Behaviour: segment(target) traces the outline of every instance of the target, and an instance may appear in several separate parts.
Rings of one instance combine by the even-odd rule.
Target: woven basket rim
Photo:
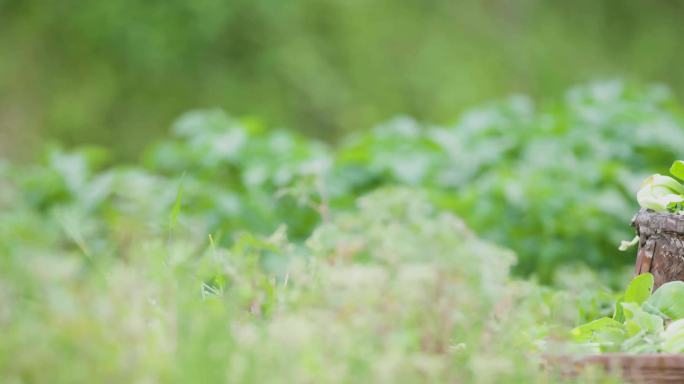
[[[577,356],[578,359],[592,359],[596,358],[619,359],[639,359],[643,360],[666,359],[674,359],[684,361],[684,353],[647,353],[641,354],[622,352],[607,352],[605,353],[593,354]]]
[[[680,361],[684,362],[684,353],[642,353],[642,354],[623,352],[604,352],[606,353],[580,354],[575,355],[571,354],[551,355],[547,355],[545,356],[551,360],[561,360],[577,362],[587,361],[610,360],[641,360],[645,361],[666,360]]]
[[[639,354],[615,352],[613,353],[604,353],[585,355],[565,355],[547,356],[546,363],[549,366],[556,367],[567,374],[577,373],[585,368],[592,366],[598,366],[613,372],[619,372],[628,375],[641,375],[648,372],[660,372],[664,374],[673,375],[682,379],[678,382],[684,382],[684,354],[664,353]]]
[[[563,361],[556,361],[555,366],[561,369],[562,376],[569,378],[577,377],[583,370],[592,367],[599,367],[609,374],[616,375],[628,382],[634,383],[663,384],[680,383],[684,382],[684,354],[640,354],[618,353],[605,353],[579,356]]]

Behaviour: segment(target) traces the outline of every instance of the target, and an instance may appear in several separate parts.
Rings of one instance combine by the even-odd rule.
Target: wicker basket
[[[665,213],[656,213],[652,211],[643,209],[632,219],[632,225],[635,229],[639,238],[639,247],[635,267],[635,275],[650,272],[654,275],[655,282],[654,289],[669,281],[678,280],[684,280],[684,216]]]
[[[570,378],[576,377],[583,371],[589,368],[594,367],[605,369],[608,373],[620,376],[628,383],[646,383],[659,384],[684,383],[684,354],[656,354],[640,355],[616,353],[608,353],[572,359],[568,358],[555,362],[556,366],[560,366],[565,377]]]

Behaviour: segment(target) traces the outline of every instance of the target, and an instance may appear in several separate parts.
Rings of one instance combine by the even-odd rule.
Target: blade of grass
[[[182,206],[182,202],[184,190],[184,180],[185,174],[183,174],[180,181],[175,201],[170,213],[168,226],[169,232],[173,231],[177,225]]]
[[[672,175],[681,180],[684,180],[684,161],[680,160],[676,160],[672,165],[669,171]]]

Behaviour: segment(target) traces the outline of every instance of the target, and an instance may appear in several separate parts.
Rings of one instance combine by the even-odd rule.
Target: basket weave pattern
[[[575,361],[572,368],[573,374],[568,376],[574,376],[584,369],[591,366],[598,366],[607,370],[608,372],[620,375],[623,379],[630,383],[635,383],[671,384],[684,382],[684,354],[659,354],[639,355],[615,353],[613,354],[607,354],[588,356]]]

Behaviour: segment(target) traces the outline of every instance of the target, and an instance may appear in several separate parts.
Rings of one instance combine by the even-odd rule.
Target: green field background
[[[673,1],[547,1],[335,0],[196,0],[89,2],[72,1],[0,0],[0,157],[31,160],[45,141],[54,140],[67,144],[101,144],[110,147],[118,159],[135,159],[146,145],[165,134],[171,122],[187,109],[219,107],[234,115],[255,117],[272,126],[283,126],[330,142],[351,131],[365,130],[396,115],[410,115],[422,121],[443,124],[454,122],[462,111],[488,100],[519,92],[537,97],[557,97],[570,85],[608,77],[668,84],[680,96],[684,78],[681,66],[683,55],[684,3]]]

